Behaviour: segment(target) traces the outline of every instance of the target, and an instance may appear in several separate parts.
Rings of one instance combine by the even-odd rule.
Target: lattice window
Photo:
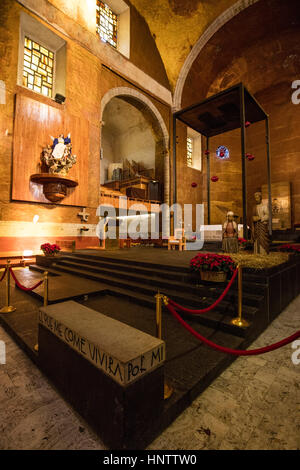
[[[187,166],[192,167],[193,165],[193,139],[191,137],[187,137]]]
[[[107,4],[99,0],[97,0],[96,11],[96,21],[97,25],[96,30],[102,40],[108,43],[115,48],[117,48],[117,23],[118,19],[116,15]]]
[[[54,59],[54,53],[26,36],[25,35],[24,48],[24,55],[23,78],[23,86],[51,98],[52,97],[53,83]]]

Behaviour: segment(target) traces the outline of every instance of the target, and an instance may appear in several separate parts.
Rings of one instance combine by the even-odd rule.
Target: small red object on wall
[[[197,187],[197,183],[196,182],[192,182],[191,185],[194,189],[195,188]]]
[[[252,154],[248,153],[247,152],[246,157],[248,160],[249,161],[253,161],[255,158],[256,157]]]
[[[251,124],[251,122],[247,121],[246,120],[245,125],[246,128],[250,126]]]
[[[212,176],[211,179],[212,182],[217,182],[219,179],[219,177],[217,176]]]

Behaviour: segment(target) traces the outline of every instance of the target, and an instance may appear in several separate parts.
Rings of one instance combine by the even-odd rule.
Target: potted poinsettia
[[[195,257],[191,259],[190,264],[191,270],[201,276],[201,280],[217,282],[225,282],[227,278],[231,277],[236,268],[236,264],[230,256],[207,253],[198,253]]]
[[[239,248],[240,251],[252,251],[253,249],[253,242],[244,238],[238,238]]]
[[[43,252],[45,256],[55,256],[55,254],[59,252],[61,249],[57,244],[43,243],[40,248]]]

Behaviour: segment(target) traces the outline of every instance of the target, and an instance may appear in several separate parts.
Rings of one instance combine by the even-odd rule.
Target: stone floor
[[[238,359],[219,376],[149,447],[149,449],[177,450],[182,449],[295,449],[300,450],[300,388],[299,384],[300,366],[292,363],[291,356],[294,351],[290,345],[265,355]],[[106,449],[101,441],[78,414],[65,402],[45,377],[0,326],[0,340],[4,341],[6,346],[6,365],[0,364],[0,449]],[[250,347],[254,348],[269,344],[288,336],[299,329],[300,311],[300,295],[289,306]]]

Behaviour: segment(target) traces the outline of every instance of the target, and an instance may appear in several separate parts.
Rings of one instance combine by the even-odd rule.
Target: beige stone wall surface
[[[63,106],[67,114],[85,119],[90,127],[86,137],[89,148],[88,164],[87,207],[90,216],[88,223],[97,224],[96,210],[100,201],[101,100],[108,91],[116,87],[124,86],[137,90],[154,104],[162,117],[168,133],[169,127],[170,108],[168,104],[168,84],[164,68],[157,50],[146,24],[137,11],[133,9],[131,23],[131,57],[129,61],[100,41],[88,20],[88,11],[82,8],[82,2],[41,1],[37,3],[30,0],[22,2],[3,0],[0,5],[0,75],[1,85],[0,120],[0,222],[32,222],[34,214],[39,216],[39,223],[80,224],[78,214],[80,207],[67,207],[63,205],[49,205],[38,203],[27,203],[20,201],[11,201],[12,180],[13,147],[15,108],[15,96],[18,89],[17,82],[20,12],[24,11],[62,38],[66,43],[66,100]],[[5,239],[5,250],[17,251],[18,238],[12,237],[10,231],[11,242]],[[33,99],[41,99],[39,95],[29,90],[24,91]],[[116,69],[116,65],[124,64],[123,75]],[[51,229],[51,238],[60,235]],[[109,66],[110,57],[113,57],[112,71]],[[140,87],[141,78],[144,79],[144,88]],[[136,70],[136,81],[132,79]],[[90,234],[91,241],[95,238]],[[71,139],[77,139],[74,134]],[[144,48],[141,44],[148,44]]]
[[[292,104],[292,84],[294,80],[299,80],[300,58],[298,45],[300,40],[300,21],[297,0],[282,2],[278,0],[271,0],[267,2],[257,2],[239,14],[220,29],[208,42],[195,61],[188,75],[183,91],[182,108],[191,105],[232,86],[242,82],[255,97],[270,117],[271,166],[271,178],[273,183],[287,181],[291,183],[292,224],[300,222],[300,177],[299,154],[300,143],[299,130],[299,105]],[[246,151],[254,155],[256,160],[246,163],[247,177],[247,203],[249,217],[253,204],[253,193],[267,182],[266,141],[265,123],[251,125],[246,131]],[[221,161],[216,170],[221,180],[213,186],[212,199],[212,211],[223,197],[218,188],[221,188],[220,181],[225,182],[222,186],[226,191],[226,197],[232,193],[232,204],[241,185],[240,174],[241,144],[239,139],[225,133],[219,141],[227,142],[232,156],[237,156],[231,162],[237,164],[227,172],[230,164]]]

